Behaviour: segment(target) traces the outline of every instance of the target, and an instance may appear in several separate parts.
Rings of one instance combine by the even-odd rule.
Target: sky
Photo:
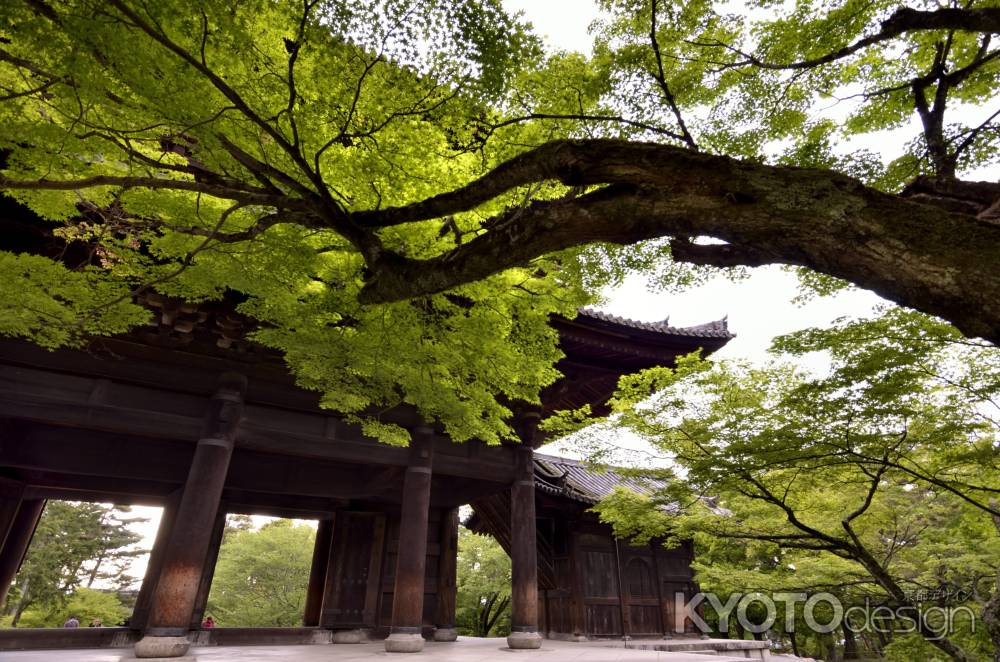
[[[742,359],[758,363],[768,360],[767,350],[773,337],[803,328],[826,325],[841,316],[867,316],[884,300],[866,290],[852,289],[832,297],[814,299],[803,305],[792,302],[798,291],[797,276],[777,266],[753,269],[749,278],[735,283],[720,275],[699,286],[680,293],[650,292],[640,278],[631,278],[620,287],[606,293],[607,302],[601,309],[619,316],[641,321],[660,321],[668,318],[673,326],[687,326],[725,318],[736,337],[714,356],[718,358]],[[551,48],[589,53],[593,42],[586,31],[598,14],[596,3],[591,0],[503,0],[509,10],[521,11]],[[909,126],[875,140],[867,140],[867,146],[890,154],[911,137],[916,127]],[[145,537],[142,546],[151,548],[161,509],[136,507],[133,512],[150,518],[149,522],[133,527]],[[545,452],[574,457],[580,456],[572,447],[557,443],[545,447]],[[972,178],[1000,180],[1000,170],[993,168],[972,173]],[[133,566],[132,573],[141,576],[147,559],[141,558]],[[815,364],[809,367],[821,368],[822,357],[812,357]],[[255,518],[259,524],[270,518]]]

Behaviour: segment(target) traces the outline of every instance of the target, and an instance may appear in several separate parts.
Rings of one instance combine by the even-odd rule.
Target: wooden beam
[[[124,437],[178,442],[192,444],[198,439],[205,399],[193,394],[178,393],[145,385],[117,382],[94,376],[88,377],[0,363],[0,417],[41,422],[75,429],[118,434]],[[317,408],[311,411],[288,410],[261,403],[246,406],[245,420],[241,424],[239,444],[241,449],[318,459],[405,468],[407,462],[406,449],[387,446],[363,435],[360,428]],[[441,450],[440,475],[451,475],[484,480],[507,481],[511,479],[511,449],[503,446],[490,447],[474,442],[455,444],[441,435],[434,434],[434,445]]]

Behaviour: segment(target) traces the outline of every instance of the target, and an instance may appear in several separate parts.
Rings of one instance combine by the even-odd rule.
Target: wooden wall
[[[391,620],[396,564],[399,545],[400,516],[398,512],[364,512],[338,511],[335,516],[334,531],[330,553],[330,562],[320,626],[340,629],[363,628],[374,630],[376,634],[387,635]],[[423,617],[424,628],[432,628],[436,605],[441,531],[445,509],[432,508],[429,514]]]
[[[540,591],[541,629],[553,638],[592,637],[598,638],[643,637],[661,636],[679,626],[683,630],[688,625],[675,612],[675,593],[680,592],[689,598],[696,590],[690,565],[693,556],[690,543],[669,551],[659,544],[632,546],[614,540],[609,526],[587,519],[571,523],[559,518],[539,520],[540,535],[551,538],[556,586]]]

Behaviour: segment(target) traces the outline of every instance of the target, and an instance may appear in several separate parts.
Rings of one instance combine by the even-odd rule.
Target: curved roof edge
[[[660,322],[643,322],[618,316],[588,308],[582,308],[578,310],[579,316],[598,320],[620,326],[663,334],[668,335],[709,338],[731,339],[737,337],[729,331],[727,317],[702,324],[686,327],[675,327],[670,325],[666,319]]]

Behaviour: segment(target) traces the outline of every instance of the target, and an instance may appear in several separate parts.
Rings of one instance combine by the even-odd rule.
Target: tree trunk
[[[997,578],[992,595],[982,608],[982,615],[984,625],[993,645],[995,662],[1000,662],[1000,567],[997,568]],[[1000,516],[993,516],[992,520],[999,536],[1000,534]],[[997,500],[991,500],[990,504],[995,510],[998,504]]]
[[[14,610],[11,625],[12,628],[16,628],[23,613],[30,604],[31,602],[28,591],[30,587],[30,580],[26,577],[20,588],[20,595],[18,603]]]
[[[986,630],[990,637],[994,649],[993,658],[995,662],[1000,662],[1000,571],[998,571],[997,585],[990,600],[984,606],[982,612],[982,616]]]
[[[797,657],[802,657],[798,646],[797,637],[795,631],[791,629],[788,633],[789,638],[793,653],[793,655]]]
[[[823,659],[829,662],[837,662],[838,658],[837,651],[837,645],[835,640],[832,635],[824,635],[823,638],[824,655]]]
[[[859,659],[860,655],[858,650],[857,641],[853,631],[849,623],[844,622],[842,626],[844,637],[844,651],[843,660],[854,660]]]
[[[100,568],[104,560],[105,556],[103,551],[100,556],[95,560],[95,564],[89,574],[87,583],[86,584],[86,588],[91,588],[93,584],[97,577]]]

